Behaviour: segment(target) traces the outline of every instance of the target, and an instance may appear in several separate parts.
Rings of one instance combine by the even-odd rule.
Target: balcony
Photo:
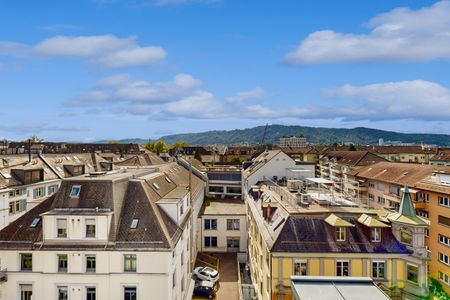
[[[417,209],[426,209],[427,205],[427,203],[425,202],[419,201],[415,201],[414,204],[414,208]]]

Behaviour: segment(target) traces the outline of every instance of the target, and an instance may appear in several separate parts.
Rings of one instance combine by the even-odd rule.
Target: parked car
[[[212,299],[215,297],[217,290],[217,286],[214,282],[208,281],[198,281],[195,283],[193,295],[195,297],[199,297],[203,298]]]
[[[219,275],[218,271],[212,268],[208,267],[196,267],[193,272],[193,276],[195,280],[208,281],[210,281],[214,283],[218,281],[219,279]]]

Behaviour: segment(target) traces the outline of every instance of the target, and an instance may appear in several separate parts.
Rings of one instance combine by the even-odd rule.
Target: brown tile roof
[[[439,170],[448,171],[450,172],[450,167],[441,166],[425,165],[409,163],[383,162],[380,162],[369,166],[367,166],[357,170],[355,175],[360,178],[376,180],[400,185],[404,185],[406,184],[413,187],[420,181],[430,176],[432,172]]]
[[[338,164],[352,166],[365,166],[373,164],[380,161],[386,161],[385,159],[369,151],[331,151],[324,155],[327,159],[335,160]]]

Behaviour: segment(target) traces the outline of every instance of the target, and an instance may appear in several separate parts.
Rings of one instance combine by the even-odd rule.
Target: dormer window
[[[57,226],[57,237],[60,238],[67,238],[67,219],[58,219],[56,220]]]
[[[373,227],[371,230],[371,238],[372,242],[381,242],[381,228],[377,227]]]
[[[336,230],[336,241],[345,241],[346,239],[346,227],[337,227]]]
[[[86,222],[86,238],[95,238],[96,236],[96,228],[95,219],[86,219],[85,224]]]
[[[72,186],[71,193],[70,192],[70,197],[74,198],[78,198],[80,194],[81,190],[81,186]]]

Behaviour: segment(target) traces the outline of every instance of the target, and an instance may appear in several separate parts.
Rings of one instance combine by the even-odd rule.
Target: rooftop
[[[208,205],[204,204],[204,210],[203,215],[246,215],[246,209],[245,204],[242,200],[238,199],[220,199],[222,200],[210,201]]]

